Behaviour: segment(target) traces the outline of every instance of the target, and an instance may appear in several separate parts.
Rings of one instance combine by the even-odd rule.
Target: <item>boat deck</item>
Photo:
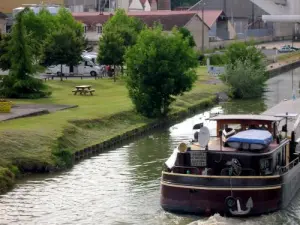
[[[223,147],[220,142],[220,139],[218,138],[213,138],[215,139],[211,139],[208,144],[208,150],[211,151],[217,151],[234,152],[246,152],[246,150],[239,150],[234,148],[228,147]],[[268,147],[258,152],[263,153],[265,153],[273,150],[277,148],[278,146],[279,145],[275,142],[277,141],[273,141]],[[196,150],[205,150],[205,149],[200,147],[199,144],[195,143],[194,142],[191,146],[191,150],[193,151]]]
[[[290,114],[296,114],[300,115],[300,99],[295,99],[297,100],[289,100],[283,101],[271,108],[262,113],[264,115],[273,115],[273,116],[281,114],[282,115],[287,113]],[[290,136],[292,131],[295,130],[296,132],[296,139],[300,138],[300,128],[296,122],[296,121],[299,116],[295,116],[297,117],[290,117],[287,124],[288,136]],[[286,124],[285,119],[284,119],[280,122],[279,127],[280,131],[281,129],[281,127]],[[297,125],[296,126],[296,127],[293,126]]]

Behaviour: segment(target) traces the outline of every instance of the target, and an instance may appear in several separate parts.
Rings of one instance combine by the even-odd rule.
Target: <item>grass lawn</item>
[[[99,79],[97,80],[52,80],[47,82],[52,91],[52,96],[46,99],[32,100],[19,100],[13,99],[13,103],[33,103],[66,104],[77,105],[80,107],[40,116],[25,118],[2,122],[0,125],[0,152],[1,156],[0,163],[0,168],[15,165],[24,170],[32,170],[37,169],[42,166],[56,164],[52,155],[52,150],[56,148],[74,151],[101,142],[108,138],[132,129],[148,122],[149,120],[136,114],[132,111],[133,106],[128,96],[126,87],[122,78],[115,83],[110,79]],[[210,84],[206,82],[212,78],[206,72],[206,67],[202,67],[198,69],[198,80],[194,86],[193,90],[178,98],[173,105],[173,111],[184,109],[190,106],[198,103],[205,98],[210,97],[217,92],[221,91],[225,88],[223,84]],[[94,96],[87,96],[73,95],[72,91],[76,85],[91,85],[96,91]]]

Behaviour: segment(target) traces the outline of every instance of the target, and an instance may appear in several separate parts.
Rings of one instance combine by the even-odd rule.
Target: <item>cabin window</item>
[[[263,175],[267,175],[272,174],[272,158],[269,158],[265,159],[261,159],[260,162],[260,173]]]

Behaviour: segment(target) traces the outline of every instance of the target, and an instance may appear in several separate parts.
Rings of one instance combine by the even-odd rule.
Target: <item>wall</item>
[[[6,33],[6,20],[5,19],[1,19],[0,17],[0,33]]]
[[[228,21],[228,25],[229,39],[231,40],[235,38],[236,36],[236,32],[234,27],[232,23],[230,23],[232,22],[228,20],[227,23]]]
[[[289,36],[293,35],[293,31],[294,27],[293,23],[274,23],[273,26],[274,32],[274,36]]]
[[[22,4],[39,4],[42,2],[45,4],[49,3],[62,4],[62,5],[64,4],[64,0],[42,0],[44,1],[38,0],[0,0],[0,11],[4,13],[12,13],[12,9],[15,8],[22,6]]]
[[[190,31],[194,38],[194,40],[198,49],[201,49],[202,45],[202,29],[203,25],[202,21],[198,16],[194,16],[185,27]],[[204,47],[207,48],[209,47],[209,29],[205,24],[204,26]]]
[[[214,42],[210,42],[209,44],[209,48],[212,49],[221,47],[225,47],[235,42],[239,41],[244,42],[242,41],[247,41],[254,40],[260,42],[269,42],[273,41],[273,37],[272,36],[268,36],[268,37],[249,38],[244,39],[240,40],[227,40]]]
[[[223,21],[222,20],[218,20],[217,23],[217,37],[221,38],[219,39],[228,40],[229,38],[228,26],[228,22],[227,20]]]

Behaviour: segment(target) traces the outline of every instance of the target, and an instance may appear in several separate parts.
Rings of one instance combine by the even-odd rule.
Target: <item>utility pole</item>
[[[205,27],[204,18],[204,0],[202,0],[202,44],[201,48],[203,55],[204,53],[204,31]]]

